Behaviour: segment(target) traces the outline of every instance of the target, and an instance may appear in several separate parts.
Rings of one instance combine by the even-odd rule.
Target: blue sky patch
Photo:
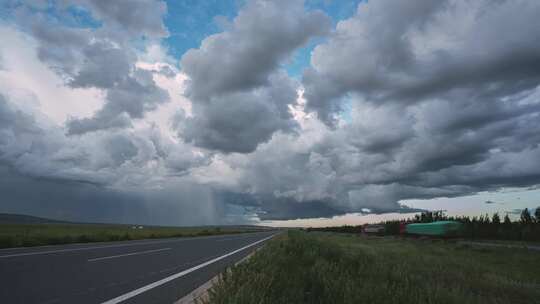
[[[242,3],[236,0],[213,0],[207,1],[187,0],[181,1],[167,1],[168,11],[165,17],[165,24],[169,31],[170,36],[164,40],[169,49],[169,51],[174,57],[179,59],[187,50],[199,47],[203,39],[212,34],[222,32],[215,20],[216,17],[222,16],[232,20],[236,15],[238,9]]]
[[[215,18],[224,17],[231,21],[237,14],[239,9],[244,5],[245,1],[241,0],[221,0],[201,1],[191,0],[175,1],[167,0],[168,12],[165,18],[165,24],[170,33],[170,37],[165,39],[165,43],[168,47],[171,55],[179,60],[183,54],[190,49],[199,47],[202,41],[208,36],[222,31]],[[305,4],[306,8],[310,10],[322,10],[332,18],[334,24],[353,15],[360,0],[339,1],[335,0],[308,0]],[[313,40],[304,47],[296,51],[292,58],[282,65],[292,77],[301,78],[302,71],[309,65],[311,52],[316,45],[323,41],[323,38]]]

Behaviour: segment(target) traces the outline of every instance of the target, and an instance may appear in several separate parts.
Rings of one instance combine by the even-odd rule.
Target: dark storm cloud
[[[232,192],[228,191],[218,191],[216,194],[223,202],[227,204],[253,208],[255,212],[261,220],[282,220],[308,218],[331,217],[335,215],[345,214],[348,211],[340,210],[332,206],[332,203],[318,200],[298,202],[293,198],[281,197],[280,199],[270,195],[264,195],[260,196],[252,194]]]
[[[317,155],[318,163],[327,165],[316,170],[324,174],[323,185],[331,185],[335,192],[324,190],[319,196],[337,210],[359,210],[363,207],[384,212],[400,209],[399,200],[418,198],[453,197],[485,191],[495,191],[503,187],[528,187],[539,183],[537,167],[529,165],[539,161],[539,92],[538,55],[540,46],[536,38],[540,33],[534,22],[540,6],[532,1],[519,5],[511,1],[454,1],[450,2],[412,1],[402,3],[380,1],[360,4],[357,15],[338,24],[336,31],[327,42],[315,47],[312,58],[312,66],[303,74],[308,110],[316,111],[325,123],[336,128],[310,148],[308,154]],[[262,154],[249,160],[270,163],[263,169],[251,168],[248,180],[259,189],[280,189],[278,193],[289,195],[299,201],[308,201],[297,196],[305,184],[291,176],[313,175],[307,162],[292,164],[294,157],[285,158]],[[336,121],[344,95],[352,105],[351,121],[338,126]],[[267,176],[273,166],[287,168],[288,172],[277,173],[288,185],[278,183]],[[455,18],[464,18],[461,29],[455,26]],[[510,24],[498,26],[501,19],[510,20]],[[261,175],[260,186],[257,181],[255,174]],[[508,33],[503,41],[499,33]]]
[[[192,225],[215,224],[229,224],[224,218],[224,212],[225,206],[214,203],[208,188],[191,184],[160,191],[122,191],[75,181],[65,181],[46,179],[37,179],[23,175],[5,165],[0,163],[0,190],[2,203],[1,212],[27,214],[62,220],[90,222],[165,225]],[[244,219],[238,218],[236,223],[242,223],[248,223]]]
[[[1,212],[20,213],[74,221],[153,224],[170,225],[192,225],[229,223],[224,213],[228,209],[221,200],[215,199],[211,188],[188,181],[178,182],[169,176],[159,184],[159,190],[149,186],[157,172],[148,167],[161,162],[165,165],[159,169],[161,173],[169,167],[173,174],[204,164],[206,159],[203,154],[194,154],[191,150],[169,142],[153,129],[144,134],[121,132],[94,133],[76,137],[66,137],[62,131],[26,112],[0,94],[0,188]],[[236,217],[236,222],[248,222],[246,218]]]
[[[308,42],[309,38],[326,33],[330,20],[320,11],[306,12],[302,1],[260,1],[248,1],[224,32],[210,36],[203,40],[200,48],[190,50],[183,55],[180,63],[183,72],[190,76],[186,94],[194,104],[194,117],[187,119],[181,133],[189,141],[198,146],[225,152],[252,152],[260,143],[268,140],[273,133],[279,130],[291,131],[295,125],[287,107],[296,102],[296,85],[285,73],[277,71],[281,63],[291,55],[294,50]]]
[[[81,51],[81,57],[84,58],[75,75],[69,80],[68,85],[75,88],[84,88],[93,87],[105,89],[109,89],[113,88],[125,80],[128,76],[133,68],[134,55],[122,49],[118,48],[106,42],[88,43]]]
[[[346,213],[346,211],[340,210],[327,203],[320,201],[311,201],[299,202],[292,199],[279,199],[273,198],[263,202],[265,203],[261,206],[262,210],[259,214],[260,220],[285,220],[294,219],[317,218],[326,218],[338,215],[342,215]]]
[[[97,88],[106,91],[106,101],[104,107],[95,113],[94,118],[72,119],[67,124],[69,134],[81,134],[98,130],[130,127],[132,119],[142,119],[146,112],[156,109],[158,105],[169,100],[168,93],[156,85],[151,72],[136,67],[137,56],[126,35],[141,36],[145,35],[161,37],[165,32],[161,19],[165,6],[162,2],[138,1],[128,5],[105,1],[82,1],[82,5],[88,7],[99,20],[103,21],[103,26],[97,29],[73,28],[55,25],[39,18],[32,26],[33,35],[39,43],[38,52],[39,58],[47,63],[65,79],[68,86],[75,88]],[[140,15],[146,16],[141,20]]]
[[[311,37],[324,34],[329,27],[329,19],[321,11],[305,12],[302,0],[286,1],[261,1],[249,1],[240,11],[229,27],[224,32],[207,37],[202,43],[200,48],[190,50],[183,55],[180,63],[183,71],[190,76],[190,83],[187,94],[192,98],[204,100],[225,93],[247,90],[266,84],[269,76],[292,51],[306,43]]]
[[[528,187],[540,183],[538,167],[530,165],[540,160],[539,138],[540,126],[536,121],[540,115],[538,105],[540,92],[535,90],[520,93],[516,96],[499,100],[473,99],[461,102],[441,100],[405,107],[390,104],[378,106],[369,103],[355,102],[353,108],[352,121],[336,130],[323,132],[324,136],[314,141],[308,136],[313,136],[313,129],[304,128],[297,139],[292,136],[282,135],[274,138],[241,161],[231,162],[235,166],[243,166],[242,184],[255,193],[287,198],[289,203],[299,205],[288,210],[310,209],[310,202],[318,201],[339,212],[361,212],[363,208],[368,208],[377,213],[419,211],[410,209],[404,210],[400,200],[471,195],[481,191],[496,191],[504,187]],[[275,209],[271,208],[260,216],[271,217]],[[297,213],[290,211],[290,219],[302,217]],[[278,218],[285,219],[285,211]],[[260,210],[266,210],[263,203]]]
[[[536,86],[540,78],[539,59],[540,44],[536,38],[540,33],[538,27],[532,26],[540,9],[538,3],[531,1],[520,3],[509,1],[476,1],[472,2],[454,1],[419,1],[400,2],[384,1],[360,4],[356,16],[339,23],[336,31],[329,41],[316,47],[312,59],[313,66],[303,75],[309,109],[318,113],[320,118],[329,123],[333,123],[335,114],[340,108],[340,98],[349,93],[362,95],[369,102],[400,102],[405,103],[418,102],[427,98],[438,98],[457,90],[467,91],[468,97],[484,95],[496,98],[510,95]],[[462,19],[460,26],[453,31],[449,27],[456,22],[453,18]],[[507,20],[503,26],[498,20]],[[470,15],[473,19],[466,19]]]
[[[385,154],[394,152],[405,144],[409,140],[416,135],[413,128],[415,117],[409,113],[403,111],[401,107],[387,106],[389,107],[371,109],[369,113],[358,118],[355,122],[344,128],[344,134],[351,145],[366,153],[373,154]],[[324,149],[324,143],[320,147]]]
[[[72,28],[51,25],[40,19],[31,25],[32,36],[39,42],[38,53],[38,57],[43,61],[50,63],[52,67],[61,71],[69,75],[75,73],[75,68],[79,65],[81,48],[89,44],[91,37],[91,31],[86,29]]]
[[[234,193],[220,193],[219,196],[226,204],[231,204],[246,207],[251,207],[261,220],[287,220],[317,218],[329,218],[353,212],[361,213],[365,213],[365,208],[369,208],[369,213],[378,214],[391,212],[404,213],[408,213],[421,212],[426,210],[413,208],[398,204],[396,201],[388,201],[388,205],[374,203],[365,198],[364,207],[358,208],[350,208],[345,206],[341,206],[332,200],[309,200],[299,201],[292,197],[288,197],[262,196]]]
[[[178,116],[176,124],[180,127],[179,132],[186,141],[192,142],[197,146],[224,152],[235,152],[248,153],[254,151],[259,143],[268,141],[275,131],[280,130],[287,132],[294,129],[296,124],[289,112],[288,105],[296,102],[296,87],[290,79],[285,74],[274,74],[269,81],[271,85],[244,92],[232,93],[215,97],[203,104],[197,103],[193,104],[193,117]]]
[[[68,134],[80,134],[102,129],[121,128],[130,126],[132,121],[128,118],[142,119],[145,113],[154,110],[161,104],[168,101],[169,97],[168,93],[156,85],[152,77],[152,73],[148,71],[139,69],[135,69],[131,74],[107,90],[105,105],[99,110],[95,114],[92,118],[75,119],[67,122]]]
[[[340,110],[339,98],[350,91],[358,91],[368,93],[392,86],[388,79],[393,76],[393,70],[400,70],[410,66],[414,56],[409,47],[408,41],[403,37],[408,29],[412,27],[424,27],[429,18],[445,6],[445,1],[418,0],[397,3],[390,1],[379,1],[371,3],[360,4],[356,15],[339,23],[335,31],[328,42],[316,47],[312,57],[312,67],[306,70],[304,76],[305,96],[308,101],[307,108],[318,113],[320,119],[330,124],[335,123],[333,115]]]
[[[259,200],[254,196],[250,194],[236,192],[226,191],[216,191],[216,196],[220,198],[224,202],[228,204],[232,204],[241,206],[252,207],[256,207],[260,206]]]
[[[181,70],[187,77],[185,94],[191,104],[175,116],[171,125],[176,138],[164,136],[156,126],[142,129],[132,122],[168,101],[168,94],[153,82],[154,73],[172,78],[179,71],[164,63],[143,71],[137,64],[139,51],[132,43],[167,35],[161,20],[165,6],[138,2],[122,7],[128,11],[123,15],[117,2],[79,1],[101,24],[95,29],[60,26],[45,18],[32,19],[31,35],[36,39],[38,57],[62,77],[67,88],[97,88],[103,92],[105,104],[92,117],[68,120],[65,128],[47,122],[37,106],[32,108],[8,88],[0,87],[5,96],[0,98],[0,161],[4,167],[0,185],[12,202],[8,210],[39,211],[36,215],[55,216],[49,210],[68,210],[68,217],[118,220],[121,214],[133,212],[121,221],[140,221],[145,212],[154,212],[156,222],[197,221],[204,223],[245,219],[255,216],[268,220],[325,217],[369,210],[373,213],[421,211],[401,204],[403,200],[462,196],[509,187],[538,187],[540,179],[540,125],[540,50],[538,18],[540,7],[537,1],[450,0],[446,1],[362,1],[353,17],[339,22],[334,32],[329,32],[330,21],[322,12],[305,11],[302,1],[253,1],[248,1],[234,20],[223,26],[223,32],[205,38],[198,49],[190,50],[181,59]],[[312,37],[329,34],[329,38],[315,48],[301,83],[289,77],[281,66]],[[32,192],[27,188],[54,198],[59,207]],[[296,94],[303,89],[307,105]],[[145,10],[149,11],[139,23],[135,22]],[[194,209],[197,216],[188,217]]]
[[[369,208],[369,213],[376,214],[381,214],[390,212],[403,213],[412,213],[426,211],[422,209],[411,208],[397,204],[391,208],[386,208],[378,206],[372,207],[364,207],[360,209],[351,209],[336,207],[336,204],[330,201],[305,201],[299,202],[292,199],[279,199],[271,198],[270,200],[264,201],[259,212],[259,216],[261,220],[285,220],[298,219],[321,218],[330,218],[335,216],[344,215],[348,213],[366,213],[361,209]]]
[[[70,119],[66,122],[67,130],[67,135],[78,135],[98,130],[119,129],[130,127],[132,126],[131,119],[126,115],[112,116],[107,116],[107,114],[102,111],[98,111],[94,117],[88,118],[74,119]]]
[[[398,120],[392,111],[382,111],[388,107],[378,107],[379,114],[374,113],[369,105],[364,111],[371,114],[377,123],[352,123],[343,130],[358,130],[356,125],[361,124],[365,134],[377,134],[377,130],[369,130],[384,123],[388,130],[398,126],[400,130],[411,130],[397,146],[374,155],[364,155],[372,152],[363,145],[357,145],[355,138],[345,141],[353,144],[354,150],[344,148],[342,141],[337,141],[325,149],[349,156],[350,170],[344,173],[344,178],[349,182],[362,185],[368,183],[386,184],[396,182],[419,186],[440,187],[448,185],[466,185],[478,187],[479,190],[492,190],[500,184],[496,180],[504,181],[506,175],[514,177],[514,184],[522,186],[526,184],[532,185],[537,182],[536,169],[524,167],[537,156],[539,138],[535,135],[539,130],[538,124],[534,122],[540,113],[537,105],[537,94],[528,96],[536,101],[532,104],[515,105],[515,101],[489,101],[489,107],[478,100],[473,103],[438,101],[404,109],[404,116],[411,115],[411,120]],[[359,153],[357,162],[353,150]],[[409,127],[404,127],[404,121],[408,121]],[[507,172],[501,170],[508,167]]]
[[[75,137],[65,135],[63,129],[55,126],[24,111],[15,104],[0,95],[0,160],[11,166],[16,171],[37,178],[51,179],[68,181],[73,180],[104,186],[129,187],[139,183],[151,183],[154,177],[162,179],[164,174],[177,174],[208,163],[209,157],[180,144],[174,143],[162,136],[160,132],[154,128],[135,131],[117,130],[119,131],[96,132]]]
[[[104,146],[114,163],[116,165],[120,165],[136,156],[138,152],[138,149],[130,139],[129,137],[120,135],[116,135],[106,139]]]
[[[0,131],[6,132],[10,132],[16,136],[20,134],[19,132],[37,132],[40,130],[34,127],[34,119],[30,116],[19,110],[9,105],[9,104],[4,95],[0,94]],[[6,140],[8,137],[6,136],[2,136],[2,139]]]

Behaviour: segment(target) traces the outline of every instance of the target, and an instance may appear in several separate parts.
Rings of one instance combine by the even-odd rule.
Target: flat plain
[[[0,224],[0,248],[24,247],[63,244],[119,241],[160,238],[187,237],[229,234],[260,231],[264,229],[251,226],[180,227],[143,226],[137,225],[88,224],[68,223],[37,223],[35,224]]]

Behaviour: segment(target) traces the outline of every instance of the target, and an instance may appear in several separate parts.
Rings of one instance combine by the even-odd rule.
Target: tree
[[[510,228],[512,225],[511,221],[507,213],[504,218],[504,224],[505,228]]]
[[[492,217],[492,223],[496,225],[499,225],[501,223],[500,216],[499,217],[498,213],[494,213]]]
[[[536,222],[539,223],[540,223],[540,207],[537,207],[535,213]]]
[[[528,209],[529,208],[525,208],[522,212],[520,217],[520,221],[524,224],[528,224],[527,225],[532,223],[532,218],[530,213]]]

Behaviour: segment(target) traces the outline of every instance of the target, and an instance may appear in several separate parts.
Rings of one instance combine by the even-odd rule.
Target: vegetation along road
[[[400,239],[396,237],[368,238],[352,234],[295,231],[291,230],[269,242],[247,262],[233,267],[227,271],[211,290],[207,302],[212,304],[241,303],[392,303],[540,303],[540,253],[522,249],[473,247],[449,241]]]

